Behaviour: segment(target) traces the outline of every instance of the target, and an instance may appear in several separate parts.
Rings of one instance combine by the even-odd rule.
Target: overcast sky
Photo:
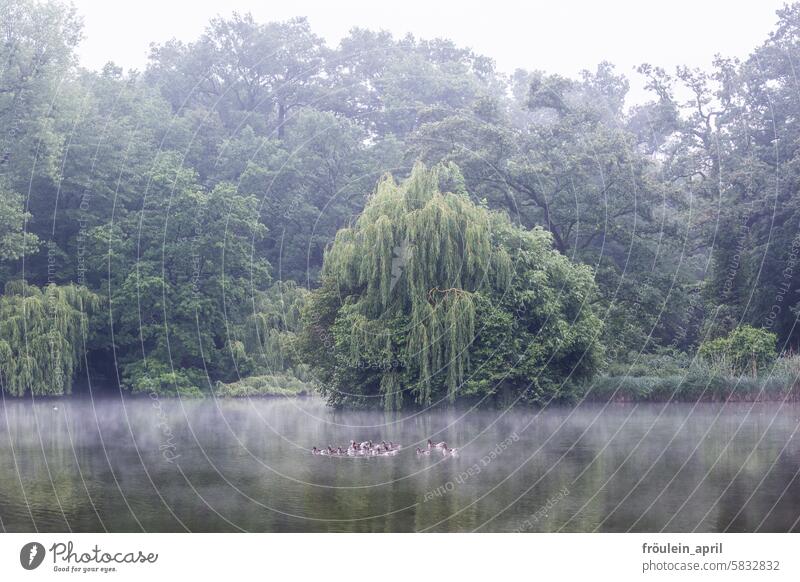
[[[561,0],[517,2],[503,0],[461,1],[412,0],[330,1],[295,0],[276,2],[265,0],[120,0],[73,0],[85,23],[85,39],[78,51],[83,65],[94,69],[111,60],[126,68],[144,68],[150,42],[160,43],[173,37],[188,41],[200,35],[211,17],[230,14],[234,11],[251,12],[258,21],[283,20],[296,16],[307,16],[313,29],[333,47],[353,26],[388,30],[400,37],[409,32],[420,38],[445,37],[493,58],[501,71],[510,72],[517,68],[538,69],[571,76],[606,59],[631,78],[633,66],[646,61],[673,70],[678,63],[707,68],[715,54],[744,57],[765,38],[776,22],[775,10],[784,5],[784,0],[761,0],[742,2],[715,0],[626,1],[594,1]],[[642,97],[639,81],[632,79],[634,102]]]

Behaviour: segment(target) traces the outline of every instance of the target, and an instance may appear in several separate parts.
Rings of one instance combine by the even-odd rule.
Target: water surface
[[[5,399],[0,405],[0,525],[4,531],[354,531],[359,532],[472,531],[800,531],[800,439],[797,435],[800,407],[797,403],[588,405],[540,410],[482,411],[431,411],[391,416],[378,412],[334,412],[317,399],[188,400],[111,398],[20,401]],[[391,458],[319,458],[307,452],[312,445],[345,444],[351,439],[395,440],[407,448]],[[430,437],[460,448],[459,458],[418,457],[412,449]]]

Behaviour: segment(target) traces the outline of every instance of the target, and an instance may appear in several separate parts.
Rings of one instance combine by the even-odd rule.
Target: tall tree
[[[563,395],[564,384],[589,377],[597,364],[599,350],[596,340],[601,326],[590,305],[595,289],[590,270],[574,265],[550,247],[552,239],[541,230],[531,232],[516,228],[504,217],[470,201],[456,166],[438,166],[430,171],[418,164],[409,179],[398,186],[390,177],[382,181],[354,226],[341,230],[325,257],[322,287],[313,294],[306,314],[308,329],[303,346],[309,362],[315,362],[324,395],[335,405],[383,406],[398,410],[409,397],[417,404],[456,400],[460,397],[525,399],[541,402]]]
[[[74,373],[83,366],[89,325],[88,320],[89,314],[99,308],[100,298],[85,288],[72,285],[64,286],[49,285],[41,289],[18,280],[7,283],[0,299],[0,380],[5,391],[14,396],[35,395],[61,395],[70,393]]]
[[[685,310],[675,307],[685,301],[688,281],[681,262],[682,243],[675,210],[680,203],[675,191],[663,183],[658,168],[639,150],[636,138],[625,126],[622,110],[628,83],[604,62],[595,73],[585,72],[581,81],[520,71],[514,76],[513,102],[488,100],[436,122],[424,124],[412,138],[413,151],[430,161],[455,161],[462,168],[470,191],[487,200],[491,206],[506,208],[513,218],[528,228],[538,224],[551,232],[556,250],[595,269],[606,309],[608,339],[615,338],[621,356],[627,351],[653,345],[651,337],[662,341],[673,335]]]
[[[306,19],[298,18],[282,23],[258,24],[251,15],[234,13],[229,20],[219,17],[212,20],[203,36],[197,42],[187,45],[175,40],[153,48],[147,75],[149,81],[158,85],[178,112],[197,106],[218,111],[228,128],[234,128],[245,123],[274,132],[280,138],[284,137],[286,119],[295,108],[312,104],[317,97],[325,50],[322,40],[311,31]]]

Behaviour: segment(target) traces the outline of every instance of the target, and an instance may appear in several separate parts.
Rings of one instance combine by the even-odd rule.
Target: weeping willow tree
[[[429,170],[418,163],[407,180],[399,184],[390,177],[383,178],[355,224],[339,231],[324,258],[321,287],[314,292],[305,313],[304,353],[316,367],[321,390],[333,405],[382,405],[388,409],[400,409],[409,396],[417,405],[512,392],[539,400],[554,392],[553,384],[569,376],[579,379],[590,375],[599,358],[595,338],[601,325],[587,304],[595,290],[592,274],[584,267],[576,266],[552,249],[550,236],[542,230],[527,231],[514,227],[508,218],[471,201],[456,166],[442,164]],[[520,338],[528,339],[529,345],[519,345]]]
[[[252,299],[253,309],[241,329],[235,330],[237,336],[231,338],[231,352],[237,363],[237,369],[240,373],[261,375],[286,371],[295,364],[293,341],[297,331],[301,329],[301,311],[308,294],[307,290],[292,281],[278,281],[266,291],[255,293]]]
[[[35,395],[60,395],[71,392],[72,379],[76,370],[80,368],[84,355],[84,348],[88,325],[88,313],[98,308],[100,298],[85,288],[73,285],[49,285],[41,289],[21,281],[12,281],[6,284],[4,296],[0,296],[0,376],[4,389],[11,395],[22,396],[29,392]]]

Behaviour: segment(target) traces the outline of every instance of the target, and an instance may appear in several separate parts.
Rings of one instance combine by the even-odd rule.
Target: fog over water
[[[394,418],[378,412],[335,412],[318,399],[194,400],[106,399],[4,401],[0,410],[0,521],[5,531],[556,531],[797,531],[800,514],[800,442],[796,434],[800,412],[798,404],[691,404],[589,405],[541,410],[407,412]],[[311,456],[311,446],[346,445],[351,438],[400,441],[404,448],[397,456],[381,458],[331,458]],[[418,456],[413,450],[431,438],[459,448],[459,457]]]

